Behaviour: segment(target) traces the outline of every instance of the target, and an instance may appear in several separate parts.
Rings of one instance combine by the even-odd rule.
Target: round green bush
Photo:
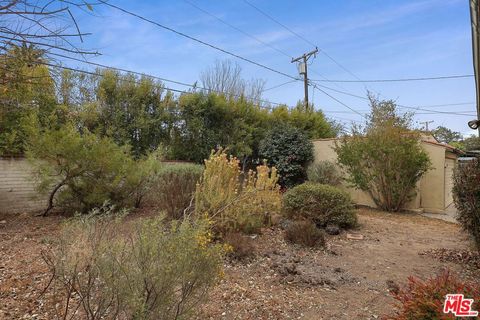
[[[345,192],[337,188],[332,186],[308,182],[297,186],[291,189],[284,194],[284,211],[290,218],[297,219],[306,219],[310,220],[319,226],[323,227],[329,224],[333,224],[343,228],[349,228],[357,225],[357,218],[354,209],[353,203],[349,195]]]
[[[285,126],[277,126],[267,132],[264,139],[260,141],[259,148],[259,157],[267,160],[270,166],[275,166],[280,177],[279,184],[283,187],[289,188],[304,182],[307,178],[306,173],[306,167],[314,159],[313,150],[313,144],[305,133],[295,127]]]

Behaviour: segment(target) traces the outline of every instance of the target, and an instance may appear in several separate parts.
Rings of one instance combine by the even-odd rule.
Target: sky
[[[321,52],[309,62],[309,78],[316,80],[356,80],[414,78],[473,74],[469,4],[467,0],[340,0],[336,1],[318,0],[293,1],[277,0],[248,0],[254,5],[294,32],[293,33],[265,16],[243,0],[193,0],[156,1],[109,0],[115,5],[241,56],[292,76],[298,77],[297,67],[290,59],[313,49],[312,42]],[[92,13],[76,12],[76,18],[81,30],[92,34],[84,39],[82,47],[99,51],[102,55],[88,58],[90,61],[192,84],[198,80],[200,73],[218,60],[230,59],[241,65],[244,79],[260,78],[265,80],[267,89],[292,80],[287,77],[235,58],[104,5],[98,5]],[[361,121],[363,116],[353,112],[349,108],[363,114],[369,111],[368,101],[338,91],[365,97],[368,90],[383,99],[392,99],[402,106],[445,112],[460,112],[468,115],[457,115],[416,110],[415,121],[435,121],[429,127],[444,126],[467,135],[474,133],[467,127],[467,121],[475,118],[475,89],[473,77],[446,80],[376,83],[319,83],[332,89],[321,88],[331,96],[310,88],[310,100],[329,117],[343,123],[348,127],[351,123]],[[294,105],[303,98],[303,82],[297,81],[264,92],[264,97],[270,101]],[[94,67],[65,59],[64,65],[90,70]],[[166,87],[184,90],[189,88],[165,82]],[[243,33],[219,21],[216,17],[226,21]],[[413,111],[402,107],[401,111]],[[248,37],[246,33],[261,41]]]

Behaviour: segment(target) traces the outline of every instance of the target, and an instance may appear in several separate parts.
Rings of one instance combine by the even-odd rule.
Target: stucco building
[[[437,142],[432,136],[424,136],[421,141],[422,146],[428,154],[432,163],[432,169],[427,172],[421,179],[418,184],[418,188],[416,198],[412,199],[405,209],[423,212],[434,213],[445,213],[454,208],[452,192],[453,182],[453,173],[459,155],[461,151],[449,145]],[[336,139],[318,139],[314,141],[315,162],[325,160],[337,162],[337,155],[333,149]],[[377,207],[368,193],[360,190],[349,187],[346,184],[341,187],[349,192],[354,202],[360,205],[372,207]]]

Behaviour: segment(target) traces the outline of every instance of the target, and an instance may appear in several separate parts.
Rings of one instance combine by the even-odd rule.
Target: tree
[[[168,140],[169,128],[169,117],[166,108],[171,95],[163,89],[163,84],[148,77],[140,77],[130,74],[122,74],[109,70],[103,70],[96,89],[99,118],[99,124],[97,131],[100,135],[110,137],[119,145],[130,145],[133,155],[138,158],[156,149],[163,143]]]
[[[51,120],[52,113],[55,111],[55,91],[54,82],[47,67],[37,63],[45,60],[44,52],[33,46],[25,44],[21,46],[11,46],[6,54],[0,55],[0,155],[20,155],[25,151],[26,135],[27,129],[24,127],[31,121],[39,122],[40,125],[45,126],[53,124]]]
[[[464,138],[458,141],[454,141],[449,143],[450,144],[456,148],[466,151],[476,151],[480,150],[480,139],[477,135],[473,135],[468,136],[470,137]]]
[[[329,121],[321,110],[313,110],[313,108],[306,108],[301,102],[294,108],[290,109],[285,105],[278,106],[272,110],[272,125],[278,125],[281,123],[295,127],[303,131],[311,139],[336,137],[342,128],[333,122]]]
[[[353,186],[369,193],[376,205],[380,208],[387,211],[398,211],[404,208],[405,204],[415,195],[417,182],[430,167],[430,160],[427,153],[423,150],[420,144],[420,133],[412,128],[412,120],[413,114],[409,113],[403,114],[398,114],[395,102],[390,100],[382,101],[370,95],[371,113],[364,127],[353,126],[351,136],[343,137],[335,147],[339,163],[349,175],[347,179]]]
[[[53,60],[58,59],[58,54],[70,56],[78,56],[98,53],[79,48],[78,41],[83,42],[83,38],[89,34],[80,32],[79,26],[75,17],[77,12],[87,10],[92,11],[95,4],[91,4],[86,1],[40,0],[35,1],[25,0],[1,0],[0,5],[0,54],[4,55],[9,52],[11,46],[33,45],[43,51],[48,53]]]
[[[461,140],[462,140],[462,136],[460,132],[453,131],[450,129],[443,126],[438,127],[432,131],[432,133],[436,140],[440,142],[450,144],[448,143],[457,142]]]
[[[480,139],[478,136],[472,135],[469,137],[464,139],[462,142],[463,145],[465,150],[468,151],[476,150],[480,150]]]
[[[125,207],[139,205],[143,184],[151,174],[155,164],[155,159],[136,161],[131,157],[128,145],[118,146],[110,138],[98,136],[87,131],[81,134],[71,125],[66,125],[59,129],[51,129],[31,135],[27,153],[34,166],[34,170],[40,192],[48,195],[48,206],[43,215],[48,214],[53,207],[57,206],[71,212],[77,211],[84,213],[101,206],[107,201],[116,206]]]
[[[254,79],[247,81],[242,78],[242,69],[239,64],[234,63],[230,60],[224,60],[222,61],[216,60],[214,66],[207,69],[200,74],[200,79],[203,87],[210,91],[208,92],[222,93],[227,97],[237,99],[243,97],[258,104],[258,100],[261,98],[265,85],[265,81],[261,79]]]
[[[75,123],[79,130],[87,130],[103,137],[111,137],[118,145],[130,145],[132,154],[137,158],[156,150],[161,145],[169,143],[169,133],[172,128],[172,123],[175,111],[170,112],[169,108],[176,105],[176,101],[171,93],[164,90],[163,84],[148,77],[139,77],[132,74],[124,74],[111,70],[99,70],[93,75],[86,75],[80,72],[63,71],[58,82],[58,102],[67,112],[69,120]]]
[[[230,153],[243,160],[255,153],[256,138],[263,136],[262,127],[263,117],[267,115],[266,111],[260,109],[244,99],[237,100],[216,94],[193,93],[183,95],[179,98],[178,105],[176,124],[172,129],[172,142],[169,146],[170,156],[174,158],[188,160],[202,163],[209,155],[212,149],[220,147],[226,147]]]
[[[313,144],[306,135],[300,130],[294,127],[288,126],[278,126],[267,132],[265,138],[260,142],[259,151],[260,157],[267,160],[270,165],[276,167],[280,176],[279,183],[284,187],[289,188],[306,181],[306,167],[313,159]]]

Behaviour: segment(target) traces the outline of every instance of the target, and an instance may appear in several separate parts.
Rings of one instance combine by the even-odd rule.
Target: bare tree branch
[[[0,39],[0,55],[6,54],[10,47],[20,45],[24,43],[47,49],[43,51],[48,55],[49,50],[56,50],[63,51],[72,55],[83,55],[99,54],[96,51],[82,48],[77,44],[84,42],[84,37],[91,34],[81,32],[75,13],[80,10],[85,12],[84,8],[88,8],[91,12],[94,6],[100,3],[90,3],[86,1],[60,0],[0,0]]]

